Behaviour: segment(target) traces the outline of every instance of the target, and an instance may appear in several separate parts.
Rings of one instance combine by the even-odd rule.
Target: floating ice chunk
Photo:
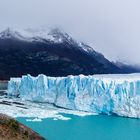
[[[27,122],[41,122],[43,120],[39,118],[35,118],[33,119],[26,119]]]

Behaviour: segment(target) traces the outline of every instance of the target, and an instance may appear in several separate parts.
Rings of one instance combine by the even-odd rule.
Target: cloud
[[[48,27],[55,27],[55,26],[63,28],[67,32],[77,39],[88,43],[93,45],[96,50],[102,52],[105,56],[111,60],[119,60],[131,63],[140,64],[140,57],[139,53],[140,49],[140,38],[139,40],[140,34],[140,7],[139,9],[140,1],[138,0],[68,0],[70,1],[62,0],[0,0],[0,30],[7,27],[22,28],[26,28],[30,27],[37,28],[41,26]]]

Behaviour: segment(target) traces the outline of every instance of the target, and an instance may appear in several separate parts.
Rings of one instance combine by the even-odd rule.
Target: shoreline
[[[10,140],[8,139],[13,140],[47,140],[41,136],[30,128],[29,128],[26,126],[22,124],[16,120],[11,117],[8,116],[4,114],[0,114],[0,139],[5,140]]]

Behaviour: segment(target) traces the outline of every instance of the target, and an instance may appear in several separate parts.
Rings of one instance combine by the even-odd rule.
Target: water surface
[[[44,119],[40,122],[33,122],[25,121],[29,118],[17,118],[17,120],[18,120],[31,128],[49,140],[140,140],[140,119],[122,118],[123,117],[107,116],[103,115],[91,116],[82,117],[71,115],[64,115],[71,118],[71,120],[63,121],[65,120],[63,120]]]

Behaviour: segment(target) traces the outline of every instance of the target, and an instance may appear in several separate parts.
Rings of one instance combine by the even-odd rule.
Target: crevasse
[[[75,110],[91,112],[107,114],[116,114],[122,116],[133,117],[140,118],[140,74],[131,74],[129,75],[99,75],[87,76],[81,75],[77,76],[59,77],[49,77],[44,75],[40,75],[37,77],[33,77],[29,75],[25,76],[22,76],[22,78],[11,78],[8,84],[8,96],[17,96],[24,100],[28,100],[38,102],[44,102],[51,103],[59,107]]]

